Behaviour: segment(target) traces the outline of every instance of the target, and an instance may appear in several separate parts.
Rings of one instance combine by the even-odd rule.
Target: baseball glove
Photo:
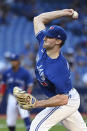
[[[18,87],[14,87],[13,92],[14,96],[16,97],[17,101],[21,108],[25,109],[26,110],[30,110],[28,109],[34,108],[36,102],[36,98],[30,94],[26,93],[26,91],[24,91]]]

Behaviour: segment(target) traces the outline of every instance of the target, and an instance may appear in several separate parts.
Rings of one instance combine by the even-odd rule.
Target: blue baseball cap
[[[62,27],[55,25],[51,26],[48,30],[45,31],[45,36],[53,38],[56,38],[62,40],[64,42],[66,40],[67,36],[65,31]]]
[[[20,59],[19,55],[15,54],[13,54],[10,56],[10,60],[13,61],[20,60]]]

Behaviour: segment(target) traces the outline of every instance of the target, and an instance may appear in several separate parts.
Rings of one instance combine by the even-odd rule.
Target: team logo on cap
[[[46,86],[47,86],[49,85],[45,82],[41,82],[41,85]]]
[[[52,26],[48,29],[54,29],[54,27]]]

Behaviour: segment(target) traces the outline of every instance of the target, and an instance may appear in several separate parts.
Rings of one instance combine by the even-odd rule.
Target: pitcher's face
[[[51,49],[56,45],[56,41],[57,39],[56,38],[44,37],[44,41],[43,48],[47,49]]]

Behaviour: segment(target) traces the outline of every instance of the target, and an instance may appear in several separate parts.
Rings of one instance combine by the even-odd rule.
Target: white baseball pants
[[[17,103],[16,99],[13,95],[9,94],[7,104],[7,120],[6,121],[8,126],[15,126],[16,124],[16,122],[18,114],[19,113],[22,119],[27,118],[25,117],[29,117],[29,112],[27,110],[21,109]]]
[[[85,123],[81,115],[78,111],[78,109],[80,104],[80,100],[78,92],[74,89],[72,89],[69,93],[70,97],[71,96],[68,101],[68,104],[63,106],[51,107],[45,109],[38,114],[37,114],[35,118],[32,122],[31,124],[30,131],[48,131],[50,129],[56,124],[60,122],[70,131],[87,131],[87,128]]]

